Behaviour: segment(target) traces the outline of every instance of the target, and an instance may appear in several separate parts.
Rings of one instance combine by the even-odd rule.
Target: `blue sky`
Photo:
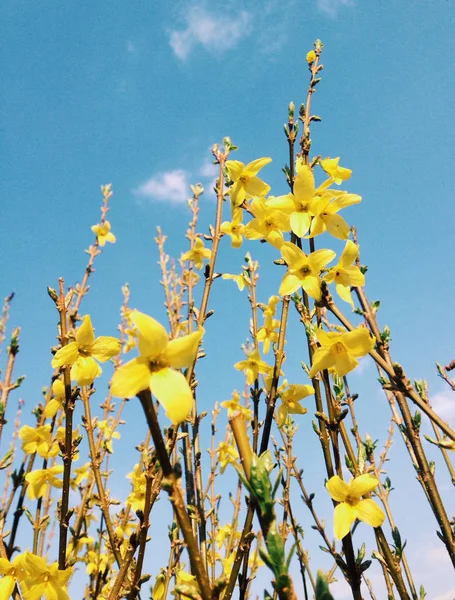
[[[324,42],[322,81],[314,97],[313,111],[324,119],[313,127],[313,154],[340,156],[342,164],[354,170],[347,189],[362,195],[363,203],[345,212],[348,220],[358,226],[363,264],[368,264],[367,291],[371,299],[381,298],[380,322],[391,327],[394,358],[404,364],[410,377],[429,379],[435,404],[449,420],[455,417],[454,405],[434,370],[435,359],[446,364],[453,359],[454,312],[450,308],[455,288],[451,269],[455,256],[453,240],[455,152],[453,142],[455,77],[453,68],[455,20],[452,3],[398,0],[392,4],[362,0],[203,2],[65,2],[4,0],[0,12],[2,40],[1,143],[1,295],[16,291],[10,324],[22,326],[22,342],[17,369],[28,377],[20,393],[31,409],[50,376],[50,348],[55,342],[56,313],[46,293],[46,285],[56,286],[59,275],[70,285],[81,278],[86,260],[83,250],[93,241],[90,226],[99,220],[100,185],[111,181],[114,190],[109,217],[118,242],[99,257],[83,311],[91,313],[98,334],[114,335],[121,301],[120,287],[128,280],[132,291],[132,305],[164,321],[154,238],[159,224],[168,238],[168,252],[176,256],[186,249],[184,239],[189,214],[186,204],[190,183],[202,182],[207,189],[202,201],[201,230],[215,219],[209,147],[228,134],[240,149],[234,158],[247,162],[260,156],[271,156],[274,162],[262,171],[275,196],[287,191],[280,169],[288,158],[282,129],[289,101],[302,102],[306,97],[307,73],[304,57],[317,37]],[[202,364],[200,398],[204,409],[225,398],[243,382],[231,365],[241,358],[240,346],[248,332],[248,304],[231,283],[217,279],[211,304],[217,311],[207,325],[206,347],[209,358]],[[423,524],[417,533],[413,516],[403,512],[404,536],[423,544],[435,559],[437,578],[424,582],[431,599],[453,600],[455,579],[445,568],[430,511],[421,503]],[[238,272],[246,249],[264,264],[259,291],[263,301],[276,291],[282,272],[268,265],[275,253],[251,242],[235,253],[226,239],[220,254],[219,271]],[[372,367],[352,378],[363,394],[359,408],[367,432],[384,442],[385,426],[379,426],[379,414],[386,420],[389,411],[375,385]],[[399,477],[408,464],[397,437],[394,450]],[[290,374],[300,377],[299,361],[306,357],[288,358]],[[396,493],[398,512],[403,505],[404,488]],[[407,469],[408,484],[421,494]],[[309,468],[309,474],[320,486],[320,476]],[[301,428],[311,436],[310,418]],[[313,560],[318,567],[317,541]]]

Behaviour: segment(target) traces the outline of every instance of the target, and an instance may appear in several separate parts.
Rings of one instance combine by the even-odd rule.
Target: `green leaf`
[[[329,587],[326,576],[324,574],[320,569],[317,574],[317,578],[315,592],[315,599],[318,600],[334,600],[334,599],[330,592]]]

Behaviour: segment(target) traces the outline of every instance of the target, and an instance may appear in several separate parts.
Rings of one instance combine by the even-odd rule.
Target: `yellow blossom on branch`
[[[257,377],[258,379],[259,374],[267,374],[271,371],[272,367],[265,362],[261,360],[261,358],[258,350],[253,350],[248,356],[245,360],[237,362],[234,366],[236,369],[244,372],[246,376],[247,384],[252,385]]]
[[[56,379],[52,385],[52,390],[53,396],[46,405],[44,409],[44,416],[47,418],[51,418],[56,415],[59,409],[62,408],[65,401],[65,387],[63,381],[60,379]]]
[[[332,250],[324,249],[319,250],[307,255],[299,248],[294,244],[290,242],[285,242],[280,249],[283,258],[287,264],[288,270],[283,279],[279,291],[280,295],[288,295],[293,293],[301,286],[309,296],[319,301],[321,298],[321,281],[319,275],[322,269],[335,258],[336,254]]]
[[[240,399],[240,393],[236,390],[232,393],[232,398],[229,400],[221,402],[221,407],[228,409],[228,419],[234,413],[240,411],[244,416],[246,420],[251,421],[253,417],[252,411],[248,408],[241,404]]]
[[[369,474],[364,474],[350,480],[349,484],[336,475],[332,477],[327,481],[326,486],[333,500],[340,503],[335,507],[334,518],[334,533],[336,538],[340,540],[347,535],[353,522],[358,519],[374,527],[378,527],[382,525],[385,515],[379,506],[371,499],[362,499],[362,496],[370,492],[376,488],[379,483],[376,477]]]
[[[54,356],[51,364],[53,368],[57,368],[65,366],[71,366],[71,379],[77,381],[78,385],[90,385],[101,374],[102,370],[96,361],[105,362],[119,353],[121,345],[118,339],[108,336],[101,336],[95,339],[94,332],[91,321],[90,316],[86,315],[76,333],[76,340],[59,349]]]
[[[74,469],[74,477],[70,480],[71,487],[74,491],[85,479],[87,479],[90,472],[90,465],[89,461],[83,465]]]
[[[336,266],[330,268],[323,278],[327,283],[331,283],[335,282],[338,295],[345,301],[349,303],[354,309],[354,305],[351,294],[350,286],[357,287],[365,285],[365,277],[359,267],[353,265],[359,254],[358,246],[350,240],[348,240]]]
[[[313,199],[310,207],[311,211],[314,215],[311,225],[308,237],[312,238],[327,231],[336,238],[344,240],[349,237],[350,229],[347,223],[341,216],[337,214],[339,210],[361,202],[361,196],[338,190],[328,190],[319,197]]]
[[[338,157],[336,158],[328,158],[320,160],[319,163],[323,169],[333,180],[338,186],[344,181],[350,178],[352,174],[352,170],[339,166],[339,162],[340,158]]]
[[[95,225],[91,228],[93,232],[97,237],[99,245],[103,248],[106,242],[115,243],[116,239],[115,235],[110,231],[111,227],[109,220],[103,223]]]
[[[291,228],[288,215],[272,206],[263,198],[254,198],[249,207],[254,217],[245,227],[245,237],[250,240],[257,240],[264,239],[276,248],[280,248],[284,240],[283,232],[290,231]]]
[[[234,183],[229,192],[233,208],[241,206],[245,199],[254,196],[266,196],[270,190],[270,186],[257,177],[257,173],[265,166],[270,163],[273,159],[264,157],[251,162],[245,166],[245,164],[236,160],[229,160],[225,163],[230,178]]]
[[[220,228],[221,232],[231,237],[231,243],[233,248],[238,248],[242,245],[245,226],[242,222],[242,215],[243,217],[242,209],[238,209],[240,210],[235,211],[231,223],[230,221],[226,221],[222,223]]]
[[[129,316],[137,331],[138,347],[140,356],[121,366],[114,374],[111,384],[111,392],[114,396],[129,398],[134,397],[141,391],[149,388],[164,408],[169,419],[175,424],[182,422],[188,417],[193,405],[193,394],[189,385],[183,374],[175,369],[181,369],[190,366],[195,359],[204,331],[201,327],[197,332],[169,341],[167,332],[161,324],[151,317],[134,309]]]
[[[264,321],[264,325],[258,330],[257,337],[258,342],[263,342],[263,350],[264,354],[268,354],[271,344],[277,342],[279,335],[277,330],[280,325],[280,320],[274,319],[270,316],[266,316]]]
[[[98,421],[97,425],[100,430],[103,434],[103,444],[108,453],[113,454],[112,439],[120,439],[120,433],[116,431],[113,431],[113,423],[111,418],[111,422],[104,420]]]
[[[316,336],[321,346],[317,348],[313,356],[313,364],[309,374],[310,378],[314,377],[318,372],[327,369],[331,370],[340,376],[344,376],[358,366],[357,358],[367,355],[375,347],[375,342],[369,332],[365,327],[361,327],[349,332],[326,332],[320,326],[316,332]]]
[[[300,401],[310,395],[315,393],[314,387],[312,385],[302,384],[291,384],[284,389],[280,394],[281,404],[278,410],[277,422],[278,427],[282,427],[286,421],[288,414],[306,414],[307,409],[300,405]]]
[[[15,586],[25,579],[26,575],[24,561],[24,554],[17,554],[11,562],[6,558],[0,558],[0,574],[2,577],[0,580],[0,599],[8,600],[13,593]]]
[[[40,469],[32,471],[25,476],[25,480],[28,482],[27,491],[28,497],[32,500],[42,497],[46,492],[47,488],[49,485],[58,489],[62,489],[63,481],[56,476],[63,473],[63,465],[56,465],[45,469]]]
[[[228,464],[235,464],[239,458],[238,452],[232,440],[226,441],[221,441],[217,449],[218,457],[220,465],[221,473],[225,473],[224,472]]]
[[[316,60],[316,54],[314,50],[312,50],[307,53],[306,58],[307,63],[310,65]]]
[[[19,432],[19,436],[22,441],[22,450],[27,454],[32,454],[36,453],[43,458],[48,458],[56,456],[59,452],[59,448],[58,444],[54,443],[52,438],[51,425],[50,424],[34,428],[26,425],[21,428]]]
[[[237,285],[240,291],[244,291],[242,290],[247,286],[249,287],[251,284],[250,280],[248,276],[245,272],[242,272],[242,273],[238,275],[232,274],[224,274],[223,273],[222,278],[226,280],[234,280]]]
[[[193,261],[196,268],[200,270],[202,269],[204,260],[210,260],[211,256],[211,250],[205,247],[202,240],[200,238],[196,238],[192,249],[182,255],[181,260],[189,260]]]
[[[72,574],[72,568],[68,568],[64,570],[59,570],[57,561],[48,565],[44,558],[35,555],[26,551],[24,557],[24,566],[26,571],[27,577],[23,585],[27,589],[23,595],[24,600],[40,600],[43,596],[47,600],[70,600],[66,587],[68,581]]]

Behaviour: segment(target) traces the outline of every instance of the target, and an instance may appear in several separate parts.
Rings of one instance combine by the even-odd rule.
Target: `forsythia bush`
[[[336,158],[311,156],[310,125],[320,119],[312,114],[311,102],[320,79],[322,43],[318,40],[306,58],[310,75],[307,99],[297,114],[291,102],[285,130],[289,153],[281,195],[271,196],[264,169],[273,159],[264,156],[246,164],[235,158],[237,149],[227,137],[212,149],[217,168],[215,225],[205,235],[198,231],[200,185],[193,186],[188,234],[189,249],[175,262],[164,252],[165,237],[159,229],[157,239],[168,326],[130,305],[130,287],[124,285],[119,337],[96,336],[91,317],[81,309],[97,256],[116,240],[107,217],[112,186],[102,186],[101,221],[91,228],[95,236],[82,282],[68,291],[62,278],[57,289],[47,288],[59,316],[59,345],[49,358],[49,384],[30,424],[20,424],[22,405],[16,419],[12,445],[0,462],[5,485],[0,510],[0,600],[65,600],[70,597],[103,600],[170,597],[208,600],[253,597],[252,581],[268,569],[271,584],[265,598],[332,598],[329,586],[335,579],[345,578],[356,600],[375,593],[367,572],[373,562],[365,558],[367,550],[379,563],[388,597],[424,598],[425,590],[417,590],[389,502],[391,486],[384,469],[393,434],[402,437],[425,496],[437,522],[439,536],[455,565],[454,525],[443,504],[420,430],[423,417],[431,420],[436,438],[427,440],[440,448],[444,465],[455,480],[448,450],[455,450],[455,432],[431,408],[424,382],[411,382],[389,349],[390,331],[379,326],[376,316],[379,304],[368,301],[356,232],[343,218],[343,209],[361,203],[361,196],[346,190],[352,172]],[[196,400],[198,361],[204,357],[204,338],[216,332],[216,315],[209,322],[211,289],[220,283],[216,263],[220,244],[231,244],[234,262],[245,239],[261,241],[274,247],[276,267],[284,271],[279,289],[265,303],[258,299],[259,264],[248,252],[240,274],[222,274],[247,293],[251,309],[251,326],[243,357],[233,366],[245,375],[245,390],[212,407],[210,427],[206,425]],[[382,453],[358,424],[348,379],[362,357],[376,364],[380,384],[394,416]],[[120,501],[109,493],[109,456],[121,449],[119,426],[126,401],[138,397],[150,432],[139,446],[140,460],[130,467],[129,490]],[[314,415],[313,429],[322,447],[318,465],[335,512],[322,516],[312,494],[308,493],[293,445],[300,421]],[[3,431],[11,396],[22,380],[12,377],[20,341],[18,328],[10,336],[2,382],[0,435]],[[148,537],[154,509],[159,499],[172,505],[167,561],[162,551],[163,541]],[[286,379],[285,342],[293,335],[305,340],[300,381]],[[330,571],[318,570],[318,558],[304,550],[303,528],[316,528],[324,550],[334,559]],[[234,474],[238,482],[229,523],[221,513],[223,479]],[[105,368],[111,375],[108,393],[97,416],[95,383]],[[366,548],[356,530],[359,520],[374,530],[375,547]],[[297,311],[302,330],[288,331],[289,311]],[[4,342],[11,297],[5,301],[0,333]],[[332,237],[345,242],[339,257],[330,247]],[[229,424],[219,437],[216,420],[224,413]],[[438,373],[455,389],[443,366]],[[208,446],[210,463],[200,459]],[[326,527],[324,517],[334,524],[333,532]]]

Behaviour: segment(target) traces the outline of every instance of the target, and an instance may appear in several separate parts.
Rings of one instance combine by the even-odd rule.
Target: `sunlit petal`
[[[137,395],[141,391],[149,388],[150,380],[150,370],[148,361],[144,358],[140,357],[130,361],[116,370],[112,378],[110,391],[114,397],[131,398]]]
[[[78,359],[79,355],[78,345],[76,342],[72,342],[59,349],[52,359],[51,364],[53,368],[58,368],[63,366],[67,366],[71,365]]]
[[[384,521],[385,517],[384,513],[380,507],[371,499],[364,499],[354,506],[355,513],[357,518],[366,523],[374,527],[378,527],[382,525]]]
[[[99,336],[91,346],[90,354],[95,358],[101,362],[105,362],[111,358],[115,356],[120,352],[121,346],[120,341],[116,338],[108,336]]]
[[[191,411],[193,403],[193,395],[189,385],[182,373],[166,368],[155,372],[151,374],[150,381],[151,390],[165,410],[167,417],[171,420],[173,424],[178,424],[184,421],[189,415]]]
[[[370,474],[364,474],[359,476],[352,480],[349,485],[349,493],[351,497],[359,498],[375,489],[379,483],[378,479],[374,476]]]
[[[272,158],[268,157],[264,157],[255,160],[246,165],[244,169],[244,175],[249,177],[257,175],[257,174],[263,167],[272,162]]]
[[[80,386],[84,386],[92,384],[96,377],[102,374],[102,369],[94,359],[91,356],[85,357],[81,355],[71,368],[71,379],[76,381]]]
[[[334,513],[334,534],[337,539],[341,540],[349,533],[351,525],[355,521],[356,515],[355,508],[346,503],[342,502],[336,506]]]
[[[283,278],[282,282],[279,289],[279,293],[281,296],[293,294],[301,285],[301,279],[295,275],[290,273],[286,273]]]
[[[337,475],[330,478],[326,483],[326,487],[334,501],[341,502],[345,501],[350,491],[349,485],[344,481]]]
[[[323,348],[318,348],[315,352],[313,356],[313,363],[308,377],[312,378],[319,372],[325,369],[329,369],[333,366],[334,362],[333,354],[331,353],[329,349]]]
[[[162,356],[162,360],[170,366],[177,369],[188,367],[192,364],[196,356],[199,344],[205,331],[201,328],[201,329],[188,335],[175,339],[169,342],[165,351]]]
[[[130,312],[130,318],[132,322],[138,330],[138,346],[140,354],[145,357],[153,359],[163,353],[168,343],[168,336],[166,330],[158,321],[147,315],[136,310]]]
[[[95,337],[91,321],[90,315],[85,315],[82,323],[76,332],[76,341],[79,347],[85,349],[89,349],[92,344],[95,340]]]

